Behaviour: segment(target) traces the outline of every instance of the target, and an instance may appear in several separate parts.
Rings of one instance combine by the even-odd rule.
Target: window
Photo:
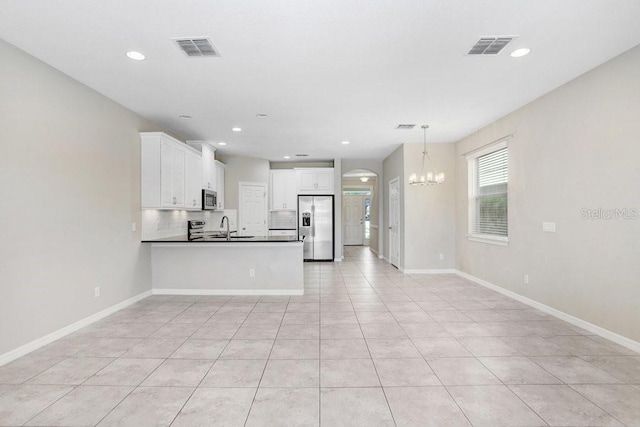
[[[508,239],[508,152],[507,141],[503,141],[487,148],[468,155],[469,189],[469,239],[483,242],[507,245]]]

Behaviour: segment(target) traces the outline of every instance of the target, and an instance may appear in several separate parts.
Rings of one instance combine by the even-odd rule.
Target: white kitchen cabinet
[[[217,194],[217,209],[220,210],[224,209],[224,204],[225,182],[225,171],[226,165],[218,161],[215,161],[216,179],[216,185],[215,190]]]
[[[202,167],[201,162],[201,154],[177,140],[161,132],[143,132],[141,136],[141,182],[142,208],[149,209],[200,209],[200,203],[193,204],[193,197],[200,189]]]
[[[185,155],[185,208],[190,209],[201,209],[202,192],[201,187],[203,171],[202,164],[202,158],[195,153],[186,150]]]
[[[217,177],[217,172],[215,164],[215,151],[208,147],[204,146],[202,148],[202,188],[206,189],[215,190],[217,187],[216,183]]]
[[[334,168],[300,168],[295,170],[297,177],[297,187],[298,193],[332,194],[334,193]]]
[[[271,210],[295,210],[297,206],[296,172],[291,169],[284,169],[280,170],[271,170],[270,177],[270,192]]]

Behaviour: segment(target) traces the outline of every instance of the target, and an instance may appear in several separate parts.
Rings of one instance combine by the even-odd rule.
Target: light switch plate
[[[556,223],[554,222],[543,222],[542,225],[542,230],[545,232],[550,232],[555,233],[556,231]]]

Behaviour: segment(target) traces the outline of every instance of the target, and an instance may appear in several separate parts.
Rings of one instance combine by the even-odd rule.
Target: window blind
[[[474,216],[471,222],[471,233],[474,234],[506,237],[508,233],[508,197],[507,193],[508,185],[508,151],[506,147],[479,157],[475,159],[476,187],[474,193]]]

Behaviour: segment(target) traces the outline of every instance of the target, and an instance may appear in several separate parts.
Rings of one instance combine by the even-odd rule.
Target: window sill
[[[509,241],[507,237],[501,237],[486,235],[467,235],[468,240],[476,242],[496,245],[501,246],[508,246]]]

